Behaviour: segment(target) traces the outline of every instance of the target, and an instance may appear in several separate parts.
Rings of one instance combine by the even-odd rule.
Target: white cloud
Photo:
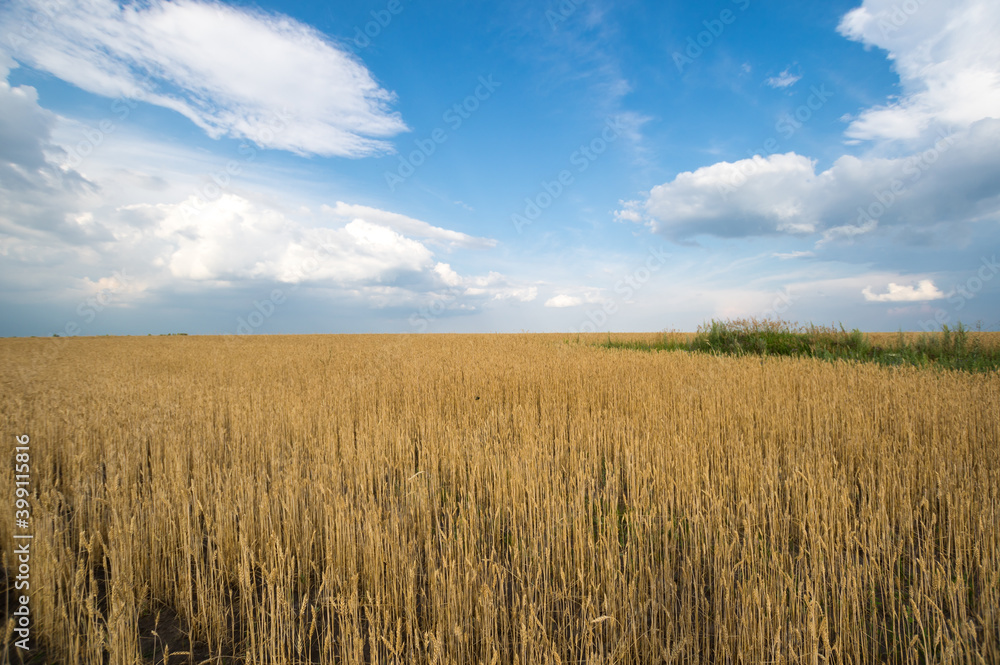
[[[461,285],[462,279],[450,266],[449,264],[443,263],[439,263],[435,266],[434,271],[442,281],[448,286],[454,287]]]
[[[495,289],[492,295],[492,300],[516,300],[520,302],[531,302],[537,298],[538,289],[534,286],[508,286],[503,288]]]
[[[624,208],[616,213],[620,220],[635,221],[640,208],[654,232],[678,236],[688,236],[705,233],[728,236],[761,234],[777,231],[811,231],[816,223],[809,215],[806,191],[816,177],[813,161],[793,153],[754,158],[733,163],[723,162],[678,174],[673,181],[653,188],[645,202],[626,202]]]
[[[680,239],[703,235],[738,237],[778,234],[822,234],[820,243],[853,238],[890,226],[923,227],[942,222],[957,224],[996,218],[1000,208],[1000,120],[983,120],[912,156],[889,158],[842,156],[826,170],[817,172],[814,161],[792,152],[730,162],[721,162],[677,175],[674,180],[651,189],[645,200],[624,202],[616,215],[620,221],[634,221],[640,217],[654,232]]]
[[[855,224],[847,224],[833,227],[824,231],[821,238],[816,244],[817,248],[832,241],[839,240],[853,241],[855,237],[874,232],[878,227],[878,219],[867,219],[865,220],[860,220]]]
[[[863,111],[848,128],[847,137],[854,139],[915,139],[933,130],[936,126],[967,127],[979,119],[1000,117],[1000,46],[1000,6],[992,0],[956,0],[949,2],[915,2],[901,3],[896,0],[865,0],[862,5],[844,16],[837,30],[847,38],[886,50],[899,79],[904,95],[883,105]]]
[[[198,0],[153,1],[121,5],[113,0],[92,0],[62,4],[34,40],[20,39],[17,26],[31,24],[33,16],[47,12],[47,3],[36,0],[17,0],[0,14],[0,30],[9,35],[14,57],[90,92],[111,98],[124,97],[144,101],[180,112],[212,137],[229,136],[250,139],[259,145],[298,153],[355,157],[392,151],[386,139],[408,129],[398,115],[389,109],[395,95],[381,88],[359,58],[327,41],[317,30],[284,16]]]
[[[781,89],[789,87],[795,84],[802,78],[801,75],[792,74],[788,68],[775,77],[770,77],[766,79],[766,84],[773,88]]]
[[[861,7],[845,15],[838,29],[845,37],[884,49],[899,74],[904,95],[861,112],[848,127],[845,138],[850,142],[873,141],[869,154],[839,157],[828,169],[817,173],[815,161],[792,152],[719,163],[679,174],[671,181],[651,189],[643,200],[625,202],[615,216],[621,221],[644,221],[653,231],[678,239],[704,235],[735,237],[774,234],[821,234],[818,245],[836,241],[855,241],[889,227],[917,228],[940,224],[956,226],[996,218],[1000,215],[1000,63],[1000,5],[986,0],[962,0],[951,3],[899,3],[892,0],[866,0]],[[787,70],[772,82],[786,82]]]
[[[945,298],[945,294],[935,287],[932,280],[926,279],[919,281],[917,287],[901,285],[894,283],[888,283],[888,292],[881,294],[873,293],[870,287],[863,288],[862,293],[866,301],[871,302],[912,302],[938,300]]]
[[[607,290],[602,288],[586,287],[567,287],[564,291],[550,298],[545,302],[544,306],[551,308],[565,308],[576,307],[585,304],[602,304],[609,301]]]
[[[159,221],[151,232],[159,241],[158,262],[166,267],[174,279],[202,281],[233,281],[255,279],[292,283],[307,282],[327,282],[339,285],[354,283],[391,281],[401,273],[417,273],[433,267],[432,252],[419,242],[384,226],[357,218],[339,229],[308,228],[278,212],[261,206],[234,194],[227,194],[197,209],[197,199],[192,198],[180,204],[170,204],[129,206],[130,210],[143,212]]]
[[[496,243],[378,208],[339,202],[332,206],[286,200],[281,181],[271,190],[234,185],[213,198],[197,187],[198,175],[214,165],[200,154],[115,133],[85,163],[89,180],[64,164],[66,152],[52,141],[52,134],[75,135],[65,121],[38,106],[36,90],[27,86],[13,87],[0,79],[0,275],[12,299],[25,303],[89,297],[106,290],[115,291],[114,306],[155,307],[168,303],[191,311],[216,298],[232,298],[276,284],[302,284],[302,292],[363,308],[410,307],[446,297],[449,311],[472,312],[488,303],[527,302],[537,298],[537,288],[496,273],[464,275],[435,259],[435,245],[448,251],[492,248]],[[115,272],[130,276],[123,288]],[[8,63],[0,58],[0,70]]]
[[[446,263],[436,262],[432,250],[421,242],[375,221],[379,210],[332,228],[308,225],[296,216],[229,192],[208,203],[193,197],[178,203],[128,205],[69,215],[65,226],[81,229],[74,233],[60,230],[42,234],[23,229],[0,244],[5,261],[2,272],[15,275],[25,291],[54,288],[64,296],[68,282],[77,285],[72,289],[86,295],[110,285],[114,270],[123,269],[134,279],[123,293],[136,302],[147,292],[161,297],[188,292],[223,294],[251,283],[304,285],[357,301],[373,308],[416,306],[421,302],[446,297],[452,310],[472,311],[486,301],[531,301],[537,297],[537,286],[517,282],[496,271],[481,275],[461,275]],[[43,280],[39,268],[30,264],[46,256]],[[67,243],[65,239],[82,236],[86,242]],[[309,218],[306,209],[297,212]]]
[[[576,296],[572,296],[564,294],[560,294],[547,300],[544,305],[545,307],[556,308],[563,308],[580,306],[584,303],[583,298]]]
[[[346,219],[360,218],[392,228],[401,233],[426,239],[436,244],[469,249],[484,249],[496,246],[496,241],[492,239],[475,237],[459,232],[433,226],[425,222],[400,214],[360,205],[351,205],[338,201],[335,206],[322,206],[323,211],[335,217]]]
[[[93,195],[96,189],[93,183],[71,168],[59,168],[50,157],[62,155],[62,150],[52,142],[52,133],[57,117],[39,106],[37,90],[29,86],[11,86],[6,79],[10,63],[0,51],[0,172],[0,233],[11,236],[4,241],[3,256],[17,256],[38,263],[53,259],[55,254],[49,249],[32,255],[16,239],[25,235],[37,236],[49,232],[60,232],[68,242],[79,242],[93,235],[94,229],[76,221],[82,212],[81,203]]]
[[[773,256],[780,259],[784,260],[800,258],[807,258],[814,257],[815,253],[811,251],[792,251],[794,252],[782,253],[774,253]]]
[[[640,202],[636,201],[630,201],[620,200],[619,204],[623,207],[613,213],[617,222],[642,223],[644,218],[640,209]]]
[[[537,296],[537,287],[514,283],[502,274],[491,271],[487,275],[462,277],[446,263],[438,263],[433,271],[442,284],[448,287],[450,295],[442,294],[434,294],[439,297],[451,299],[457,294],[478,297],[496,301],[513,300],[528,302],[534,300]],[[457,303],[456,307],[463,307],[463,303]]]
[[[503,274],[491,271],[486,275],[463,278],[462,283],[464,287],[464,295],[471,296],[484,296],[492,300],[516,300],[522,302],[531,302],[537,297],[537,287],[511,283]]]

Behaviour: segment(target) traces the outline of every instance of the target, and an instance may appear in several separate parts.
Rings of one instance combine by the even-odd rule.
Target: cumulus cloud
[[[786,69],[777,76],[766,78],[766,84],[771,87],[778,89],[788,88],[796,83],[802,78],[801,75],[791,74],[790,69]]]
[[[616,215],[622,221],[642,220],[655,232],[680,240],[700,235],[739,237],[779,234],[821,234],[820,243],[855,238],[885,227],[926,227],[940,222],[965,223],[996,217],[1000,203],[1000,120],[984,119],[920,152],[903,157],[886,158],[842,156],[825,171],[817,171],[815,161],[792,152],[729,162],[721,162],[677,175],[672,181],[652,188],[645,200],[626,201]]]
[[[844,16],[838,31],[848,38],[885,50],[899,75],[904,94],[879,106],[863,110],[845,130],[848,142],[870,141],[872,150],[863,156],[841,156],[827,170],[817,171],[815,161],[794,152],[721,162],[677,175],[673,180],[653,188],[644,199],[624,202],[615,215],[621,221],[644,222],[655,232],[679,240],[701,235],[740,237],[779,234],[820,234],[818,244],[854,241],[888,227],[918,229],[940,224],[956,226],[996,218],[1000,212],[1000,70],[1000,43],[992,37],[1000,31],[1000,5],[984,0],[962,0],[952,3],[898,3],[891,0],[865,0],[863,5]],[[774,84],[788,80],[778,76]]]
[[[615,220],[619,222],[640,223],[645,221],[641,208],[641,201],[632,201],[620,200],[621,209],[614,211]]]
[[[1000,31],[1000,7],[990,0],[959,0],[941,3],[923,1],[900,3],[896,0],[865,0],[863,4],[845,15],[838,28],[840,33],[850,39],[885,50],[899,77],[903,95],[885,104],[861,112],[847,130],[847,137],[860,140],[883,139],[915,139],[939,127],[967,127],[982,118],[1000,118],[1000,42],[995,37]]]
[[[551,308],[566,308],[579,306],[585,304],[600,304],[608,302],[606,289],[589,287],[570,287],[563,292],[557,294],[546,301],[544,306]]]
[[[433,265],[433,253],[418,241],[404,236],[390,228],[359,218],[339,228],[309,228],[277,211],[265,208],[235,194],[226,194],[204,205],[192,198],[179,204],[143,205],[129,206],[130,210],[144,211],[158,220],[151,233],[162,242],[157,264],[167,267],[173,278],[203,281],[231,281],[258,279],[290,283],[307,281],[339,284],[391,281],[401,273],[424,271]]]
[[[471,311],[486,301],[532,301],[538,294],[535,286],[518,283],[497,272],[462,276],[446,263],[436,261],[431,247],[378,222],[380,210],[333,227],[310,225],[292,215],[230,192],[208,202],[192,197],[177,203],[128,205],[77,214],[66,223],[93,229],[90,242],[74,245],[64,242],[62,233],[22,234],[6,238],[1,251],[13,261],[4,264],[4,273],[31,258],[55,251],[47,271],[83,294],[100,289],[119,268],[130,276],[130,300],[140,300],[144,291],[161,295],[191,291],[223,293],[252,283],[304,285],[355,299],[362,296],[372,308],[412,305],[446,294],[454,309]]]
[[[559,294],[547,300],[544,305],[551,308],[560,308],[575,307],[583,304],[584,300],[580,297],[563,294]]]
[[[514,300],[522,302],[529,302],[536,299],[538,290],[537,286],[513,283],[504,275],[491,270],[487,275],[473,276],[462,279],[459,285],[463,289],[462,294],[466,296],[473,296],[484,297],[491,300]]]
[[[759,157],[734,163],[722,162],[690,172],[682,172],[671,182],[654,187],[643,205],[645,216],[654,232],[683,237],[704,233],[725,236],[755,235],[777,231],[812,231],[817,220],[811,218],[803,195],[816,177],[813,161],[792,153]],[[619,218],[633,220],[640,205],[636,203],[624,208]]]
[[[12,61],[0,58],[0,192],[0,277],[9,288],[10,297],[22,303],[92,297],[97,293],[114,292],[112,307],[155,307],[182,297],[185,309],[197,308],[201,302],[280,284],[302,285],[310,293],[367,308],[410,307],[445,297],[452,311],[472,313],[488,303],[527,302],[537,297],[537,286],[513,280],[500,273],[462,274],[436,259],[435,252],[493,248],[497,243],[386,210],[343,202],[320,206],[318,215],[301,205],[286,205],[280,198],[233,187],[214,197],[188,191],[183,185],[165,186],[164,174],[173,181],[201,168],[198,155],[173,153],[166,172],[150,162],[142,171],[122,167],[106,168],[104,153],[88,161],[91,182],[65,164],[65,153],[51,137],[66,122],[37,105],[37,92],[29,86],[11,86],[5,79]],[[129,143],[123,149],[158,155],[161,146],[141,142],[139,149]]]
[[[393,148],[386,139],[408,129],[398,114],[389,108],[396,96],[381,87],[358,58],[328,41],[318,31],[291,18],[204,0],[156,0],[121,5],[114,0],[63,3],[53,12],[52,4],[34,0],[14,0],[0,15],[0,25],[15,58],[92,93],[112,98],[138,99],[176,111],[190,119],[212,137],[228,136],[248,139],[262,146],[296,153],[355,157],[388,152]],[[35,25],[37,16],[44,16],[39,35],[30,40],[20,37],[22,26]]]
[[[7,80],[8,68],[13,63],[0,52],[0,232],[8,235],[2,251],[4,256],[17,255],[23,250],[13,238],[27,234],[36,235],[47,232],[60,232],[68,242],[80,242],[90,235],[94,228],[74,222],[82,212],[81,203],[95,192],[95,186],[74,169],[56,167],[51,158],[61,155],[62,150],[52,142],[51,134],[56,117],[39,106],[37,91],[31,86],[11,86]],[[50,258],[50,252],[39,252],[32,260],[44,262]]]
[[[446,286],[453,287],[460,286],[462,283],[462,277],[455,272],[448,263],[437,263],[434,269],[435,273]]]
[[[919,281],[916,287],[889,283],[887,293],[875,294],[868,286],[861,292],[867,302],[913,302],[939,300],[947,297],[934,285],[932,280],[927,279]]]

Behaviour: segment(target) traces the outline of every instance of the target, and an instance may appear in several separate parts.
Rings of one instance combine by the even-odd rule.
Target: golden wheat
[[[1000,661],[1000,376],[789,359],[621,351],[547,335],[424,336],[181,337],[2,340],[0,350],[4,387],[0,417],[7,442],[25,433],[32,439],[32,634],[48,661],[75,664],[167,662],[370,663],[987,663]],[[13,506],[0,517],[5,569],[12,571]],[[0,496],[14,497],[13,472],[0,473]]]

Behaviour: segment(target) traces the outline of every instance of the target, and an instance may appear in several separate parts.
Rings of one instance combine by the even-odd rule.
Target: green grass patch
[[[806,326],[770,319],[737,319],[733,320],[714,320],[701,326],[695,334],[685,339],[675,333],[666,333],[657,341],[608,340],[599,345],[608,348],[647,351],[682,351],[741,356],[745,355],[811,357],[827,360],[848,360],[886,364],[986,372],[1000,369],[1000,345],[985,345],[980,337],[972,334],[969,328],[959,322],[953,329],[944,324],[940,332],[915,335],[900,332],[888,341],[873,342],[869,335],[857,330],[810,325]]]

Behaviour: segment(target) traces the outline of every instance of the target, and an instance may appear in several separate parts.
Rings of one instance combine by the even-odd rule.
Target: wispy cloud
[[[261,146],[297,153],[354,157],[391,152],[392,146],[386,139],[408,129],[399,115],[390,109],[396,96],[380,86],[359,58],[333,44],[313,28],[288,17],[202,0],[159,0],[121,5],[113,0],[64,3],[34,40],[10,40],[15,58],[92,93],[112,98],[123,96],[171,109],[190,119],[212,137],[228,136],[249,139]],[[0,13],[0,32],[16,34],[16,26],[27,24],[44,9],[40,0],[16,0]]]
[[[391,228],[400,233],[426,239],[436,244],[471,249],[485,249],[495,247],[496,243],[494,239],[474,237],[460,232],[433,226],[423,221],[400,214],[361,205],[352,205],[337,201],[335,206],[322,205],[322,211],[334,217],[346,220],[359,218]]]
[[[791,74],[790,69],[786,69],[777,76],[767,78],[766,82],[770,87],[778,89],[788,88],[798,82],[802,77],[801,75]]]
[[[794,252],[782,253],[774,253],[773,256],[780,259],[784,260],[800,258],[805,258],[816,257],[815,252],[809,251],[792,251]]]

